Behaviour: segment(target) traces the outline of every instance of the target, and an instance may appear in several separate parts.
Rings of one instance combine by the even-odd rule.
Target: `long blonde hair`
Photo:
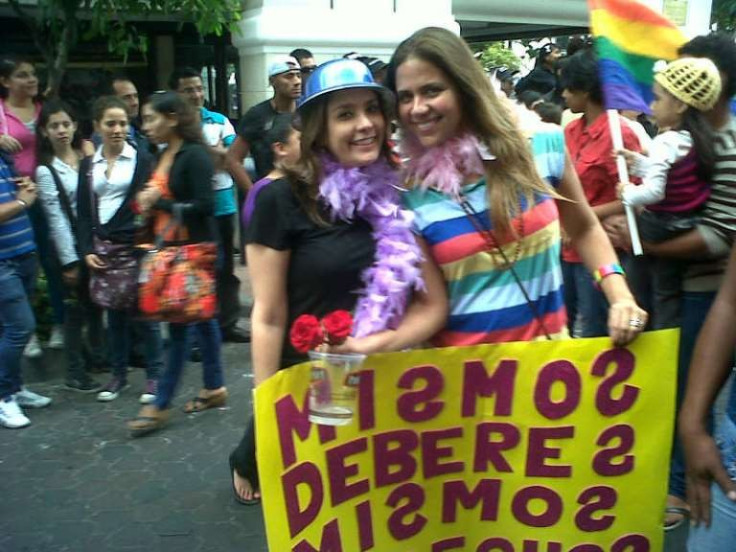
[[[447,29],[428,27],[418,31],[400,44],[394,53],[390,63],[386,85],[396,92],[396,72],[399,66],[412,57],[430,63],[442,71],[454,85],[459,95],[459,101],[462,111],[461,126],[485,144],[496,159],[484,162],[488,201],[494,227],[502,233],[514,231],[510,222],[519,212],[519,193],[531,204],[536,192],[557,197],[557,193],[542,179],[535,166],[530,146],[506,108],[499,100],[488,79],[466,43]]]

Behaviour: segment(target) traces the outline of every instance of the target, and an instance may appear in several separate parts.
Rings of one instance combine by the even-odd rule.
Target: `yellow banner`
[[[359,404],[352,423],[341,427],[317,426],[308,421],[309,364],[304,364],[282,371],[255,390],[257,452],[267,534],[270,552],[442,552],[660,552],[663,544],[662,522],[674,417],[677,331],[642,334],[630,348],[612,348],[608,338],[423,350],[367,357],[358,384]]]

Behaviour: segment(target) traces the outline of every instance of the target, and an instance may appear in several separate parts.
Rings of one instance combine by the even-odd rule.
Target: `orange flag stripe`
[[[687,40],[680,30],[675,27],[665,27],[653,25],[647,22],[637,21],[619,17],[601,9],[591,11],[591,29],[594,36],[605,36],[621,50],[629,53],[657,59],[672,60],[678,57],[677,51]]]
[[[598,9],[605,10],[610,14],[622,19],[675,29],[677,28],[670,20],[640,2],[633,0],[589,0],[588,2],[590,11]]]

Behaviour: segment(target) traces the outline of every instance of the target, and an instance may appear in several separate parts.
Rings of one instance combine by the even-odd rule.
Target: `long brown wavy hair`
[[[284,169],[291,183],[292,190],[307,214],[314,223],[324,226],[328,224],[321,211],[318,199],[319,186],[323,176],[323,171],[320,155],[327,152],[326,146],[328,133],[327,114],[327,107],[330,99],[335,93],[330,93],[314,100],[300,109],[295,121],[295,125],[301,132],[301,149],[300,158],[293,168]],[[381,150],[381,154],[392,167],[399,168],[392,155],[389,141],[390,125],[392,118],[392,105],[382,94],[376,93],[386,125],[384,139]]]
[[[454,85],[462,111],[461,130],[472,132],[497,159],[484,162],[489,206],[494,227],[502,233],[515,230],[511,227],[511,221],[519,212],[519,193],[531,203],[536,192],[556,197],[560,197],[540,176],[535,166],[530,146],[506,108],[499,100],[488,79],[467,45],[462,39],[446,29],[429,27],[418,31],[399,45],[392,57],[389,67],[386,85],[396,93],[396,72],[399,66],[412,57],[430,63],[442,71]]]

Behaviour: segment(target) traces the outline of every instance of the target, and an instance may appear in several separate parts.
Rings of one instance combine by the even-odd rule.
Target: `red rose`
[[[349,311],[342,310],[337,310],[326,315],[322,320],[323,325],[327,336],[327,340],[330,345],[338,345],[344,342],[347,337],[351,334],[353,326],[353,318]]]
[[[319,321],[315,316],[309,315],[301,315],[293,322],[290,332],[290,341],[295,350],[301,353],[305,353],[323,343],[324,337]]]

